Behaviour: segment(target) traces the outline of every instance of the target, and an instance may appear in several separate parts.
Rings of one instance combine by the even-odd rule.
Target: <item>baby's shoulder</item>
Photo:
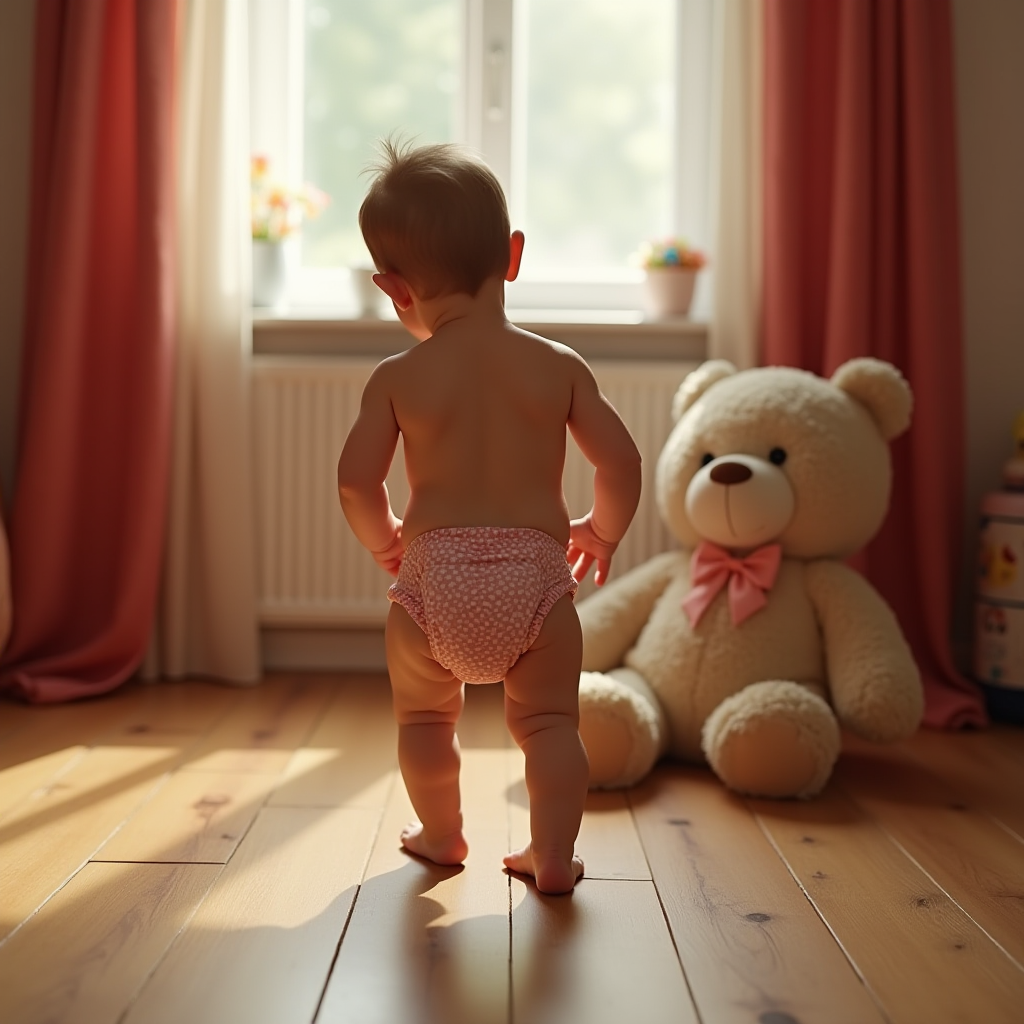
[[[524,330],[520,328],[512,328],[517,338],[517,343],[523,352],[544,365],[551,372],[560,372],[570,376],[575,374],[586,367],[586,363],[576,351],[567,345]]]
[[[410,383],[423,378],[424,370],[415,366],[416,360],[412,357],[415,350],[406,350],[388,356],[380,361],[371,372],[364,387],[364,397],[392,403],[399,397],[410,390]]]

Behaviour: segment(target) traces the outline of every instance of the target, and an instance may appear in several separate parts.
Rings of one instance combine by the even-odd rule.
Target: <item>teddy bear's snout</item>
[[[729,486],[745,482],[751,478],[753,474],[751,469],[742,463],[734,462],[723,462],[711,468],[710,477],[713,482],[724,485]]]
[[[759,457],[734,451],[708,463],[694,473],[686,489],[685,510],[689,523],[701,538],[727,548],[752,548],[778,539],[792,519],[795,509],[795,498],[792,485],[779,467]]]

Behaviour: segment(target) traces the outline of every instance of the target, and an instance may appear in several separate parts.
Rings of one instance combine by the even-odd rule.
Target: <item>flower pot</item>
[[[688,314],[691,305],[697,271],[678,267],[654,267],[646,269],[645,286],[648,313],[655,318]]]
[[[373,281],[373,277],[377,272],[374,267],[350,267],[350,274],[357,315],[361,318],[379,318],[381,314],[381,305],[384,294]]]
[[[285,242],[260,239],[252,239],[252,301],[254,307],[275,307],[281,305],[286,298],[288,281],[288,256]]]

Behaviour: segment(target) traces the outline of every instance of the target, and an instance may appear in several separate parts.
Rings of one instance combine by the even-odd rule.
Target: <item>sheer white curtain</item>
[[[762,159],[763,29],[761,0],[716,0],[716,97],[711,149],[712,189],[714,297],[708,351],[709,358],[727,358],[742,369],[758,364],[762,282]]]
[[[249,364],[251,349],[247,22],[247,0],[187,0],[183,7],[179,161],[179,328],[174,439],[167,545],[160,607],[145,673],[151,676],[202,675],[240,683],[256,682],[260,677],[249,402]]]

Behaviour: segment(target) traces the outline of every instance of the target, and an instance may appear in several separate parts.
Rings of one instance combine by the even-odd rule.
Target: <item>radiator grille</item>
[[[386,590],[390,580],[355,539],[343,517],[336,493],[336,463],[347,433],[357,413],[363,386],[376,364],[374,360],[350,358],[313,359],[265,356],[254,358],[253,408],[259,554],[259,599],[261,623],[270,626],[368,627],[382,625],[387,613]],[[671,546],[671,539],[661,523],[653,497],[654,464],[671,427],[669,411],[672,397],[691,365],[678,362],[626,362],[609,360],[590,363],[602,390],[623,417],[644,457],[644,488],[639,510],[613,561],[613,577]],[[593,471],[569,438],[564,481],[565,496],[572,517],[583,515],[591,506]],[[387,482],[396,513],[400,515],[408,498],[401,444]],[[592,572],[580,590],[581,597],[593,589]]]

